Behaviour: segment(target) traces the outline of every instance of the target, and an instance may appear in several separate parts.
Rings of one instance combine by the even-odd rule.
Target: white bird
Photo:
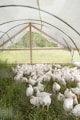
[[[80,82],[78,82],[77,85],[78,88],[80,88]]]
[[[17,69],[13,67],[12,68],[12,72],[15,74],[17,74],[18,69]]]
[[[44,78],[43,74],[41,77],[40,75],[37,79],[37,82],[41,82],[42,83],[44,79]]]
[[[71,82],[73,78],[72,77],[72,73],[71,75],[70,70],[71,69],[67,68],[63,70],[63,78],[68,82],[70,82],[71,79]]]
[[[20,81],[23,76],[22,74],[16,74],[18,75],[14,76],[14,80],[16,81]]]
[[[78,99],[80,95],[80,88],[78,87],[74,87],[76,88],[71,88],[72,92],[77,95]]]
[[[73,75],[75,80],[75,81],[80,82],[80,74],[75,74]]]
[[[32,67],[28,66],[24,69],[24,75],[26,76],[30,76],[32,71]]]
[[[39,97],[31,96],[30,99],[30,104],[34,105],[35,106],[39,106],[40,104]]]
[[[71,112],[74,116],[79,117],[80,117],[80,104],[77,104],[73,109]]]
[[[77,105],[78,103],[78,101],[77,96],[73,96],[73,105]]]
[[[23,76],[23,71],[19,69],[16,74],[16,76],[14,76],[14,80],[16,81],[21,80],[21,79]]]
[[[53,94],[51,93],[45,92],[41,92],[38,90],[36,94],[37,98],[38,97],[50,96]]]
[[[59,92],[57,98],[59,101],[64,101],[65,96],[63,96],[65,95]]]
[[[51,79],[51,75],[50,75],[46,73],[46,75],[45,73],[43,77],[44,79],[42,80],[46,81],[50,81]]]
[[[63,108],[65,111],[66,112],[70,112],[73,108],[73,98],[65,98],[63,104]]]
[[[61,65],[59,64],[55,64],[55,67],[60,69],[61,67]]]
[[[40,105],[44,106],[42,107],[46,106],[47,108],[47,112],[49,109],[49,107],[51,103],[51,99],[50,96],[46,96],[38,98],[40,99]]]
[[[28,83],[28,79],[25,77],[23,77],[22,76],[21,81],[24,82]]]
[[[39,82],[38,81],[38,85],[37,85],[40,91],[43,91],[45,87],[44,85]]]
[[[71,90],[68,88],[66,88],[66,90],[64,92],[65,97],[67,97]]]
[[[33,87],[35,92],[37,92],[39,90],[40,91],[44,91],[44,88],[45,86],[39,82],[38,81],[38,85]]]
[[[73,98],[73,102],[74,106],[76,104],[78,104],[77,96],[71,91],[72,90],[67,88],[64,92],[65,99],[66,98]]]
[[[76,97],[76,96],[73,92],[72,94],[72,90],[67,88],[64,92],[65,97],[68,98],[72,97]]]
[[[61,84],[65,86],[66,86],[66,81],[62,76],[60,82],[59,80],[60,84]]]
[[[26,96],[32,96],[34,91],[32,85],[30,83],[28,88],[26,88]]]
[[[21,68],[22,67],[18,64],[14,67],[12,67],[12,70],[15,75]]]
[[[76,61],[75,62],[72,58],[71,62],[74,66],[79,67],[80,67],[80,62]]]
[[[32,85],[34,85],[38,82],[30,77],[29,79],[29,83]]]
[[[61,86],[56,82],[54,82],[53,85],[53,92],[59,92],[61,88]]]
[[[34,70],[31,74],[32,79],[37,80],[36,70]]]

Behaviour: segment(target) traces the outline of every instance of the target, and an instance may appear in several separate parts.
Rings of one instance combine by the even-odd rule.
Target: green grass
[[[56,95],[57,94],[52,93],[51,99],[52,101],[48,112],[47,113],[46,109],[41,106],[40,107],[36,107],[32,108],[32,106],[29,102],[29,99],[27,98],[25,93],[27,85],[28,85],[27,83],[15,82],[13,79],[14,75],[11,70],[12,65],[8,65],[7,63],[1,64],[0,62],[0,120],[75,120],[75,118],[74,117],[70,115],[66,115],[63,109],[62,103],[57,100]],[[52,87],[53,81],[49,81],[51,82],[44,82],[45,86],[45,91],[50,92],[52,92]],[[62,87],[63,89],[60,91],[62,92],[66,89]]]
[[[17,62],[21,63],[25,62],[23,63],[28,62],[29,64],[30,60],[30,56],[29,51],[2,51],[4,52],[0,52],[0,61],[6,62],[5,61],[8,63],[17,63]]]
[[[33,50],[32,53],[32,62],[35,63],[70,63],[71,61],[71,55],[69,51],[59,50]],[[22,51],[24,50],[20,51],[22,50],[18,51],[4,51],[2,52],[1,50],[0,55],[0,61],[6,62],[5,61],[8,63],[18,63],[16,62],[21,63],[30,63],[30,51],[24,51],[26,50]],[[74,56],[74,60],[79,61],[80,61],[80,57],[77,51],[75,51]]]
[[[32,46],[35,47],[57,47],[57,44],[54,43],[50,41],[50,42],[45,38],[47,37],[45,37],[40,34],[36,32],[32,32]],[[10,46],[10,48],[29,48],[30,44],[30,32],[27,32],[18,42]]]

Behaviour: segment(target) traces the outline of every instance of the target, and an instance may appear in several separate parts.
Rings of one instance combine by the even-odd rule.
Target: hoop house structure
[[[6,60],[10,62],[30,63],[54,63],[56,62],[61,63],[66,62],[70,63],[72,57],[73,58],[74,56],[74,59],[80,61],[80,13],[79,15],[80,7],[80,0],[31,0],[0,0],[0,56],[0,60]],[[57,46],[50,46],[47,44],[46,46],[38,46],[32,38],[36,39],[37,43],[39,43],[38,40],[39,36],[41,39],[45,38],[48,42],[49,43],[56,45]],[[21,42],[25,44],[22,47],[19,41],[23,40],[24,42],[23,38],[25,38],[27,43],[23,42]],[[67,56],[68,56],[66,61],[63,59]],[[42,45],[42,43],[45,44],[43,40],[41,44]],[[61,53],[63,52],[64,54]],[[77,58],[76,56],[77,53]]]

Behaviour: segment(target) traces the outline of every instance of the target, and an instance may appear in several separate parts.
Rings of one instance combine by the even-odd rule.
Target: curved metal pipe
[[[3,33],[1,37],[0,38],[1,39],[6,33],[7,31],[8,32],[13,29],[21,25],[26,24],[30,24],[28,23],[21,23],[23,24],[19,24],[15,26],[13,26],[13,27],[9,29],[5,32],[4,31],[4,35]]]
[[[66,40],[63,38],[63,39],[66,44],[69,51],[71,51],[71,50]],[[52,29],[47,26],[43,25],[44,24],[32,23],[33,24],[41,25],[47,27],[50,29]]]
[[[46,23],[46,24],[51,26],[57,29],[66,35],[72,42],[76,48],[80,56],[79,50],[75,43],[69,35],[68,35],[60,29],[57,27],[47,22],[43,21],[41,22],[45,23]],[[40,22],[42,20],[30,19],[21,19],[17,20],[14,20],[2,23],[1,25],[11,23],[9,22],[13,22],[25,20],[38,21]],[[14,28],[13,26],[12,30]],[[2,35],[1,39],[3,37]],[[9,29],[9,31],[10,31],[10,30]],[[8,32],[8,31],[7,30],[7,32]]]
[[[22,23],[20,24],[19,24],[11,28],[7,31],[6,32],[8,32],[16,27],[17,27],[24,24],[29,24],[27,23]],[[1,39],[5,34],[5,31],[4,33],[0,38]],[[41,24],[37,23],[31,23],[34,24],[41,25]],[[42,24],[43,25],[44,26],[49,28],[50,29],[52,29],[47,26]],[[66,45],[68,45],[68,44],[67,41],[64,43],[67,43]],[[64,39],[64,41],[65,41],[65,40]]]
[[[68,44],[66,40],[63,38],[63,39],[68,47],[68,48],[71,54],[71,49]]]
[[[30,24],[28,23],[23,23],[19,24],[9,29],[8,29],[7,33],[8,32],[17,27],[25,24]],[[32,24],[41,25],[40,23],[31,22]],[[47,26],[42,24],[43,26],[48,28],[51,29],[51,28]],[[6,33],[5,31],[4,34],[0,37],[2,38]]]
[[[10,38],[10,37],[7,32],[0,31],[0,32],[4,34],[4,33],[7,34],[8,38]]]
[[[19,24],[11,28],[6,32],[8,32],[16,27],[21,26],[19,25],[29,24],[27,23],[21,23],[23,24]],[[69,48],[68,44],[66,40],[64,40],[67,46],[67,48]],[[34,24],[41,25],[41,24],[37,23],[31,23]],[[50,29],[52,28],[50,28],[47,26],[46,26],[42,24],[43,26],[48,27]],[[4,33],[5,34],[0,37],[2,37],[6,34]]]
[[[42,9],[37,8],[35,7],[23,5],[1,5],[0,8],[9,7],[23,7],[27,8],[25,7],[29,8],[42,11],[43,12],[52,16],[61,21],[69,27],[74,31],[80,36],[80,33],[69,24],[65,21],[59,17],[53,14]]]
[[[23,24],[19,24],[11,28],[7,31],[4,33],[5,34],[1,36],[3,37],[7,32],[8,32],[16,27],[17,27],[24,24],[30,24],[28,23],[21,23]],[[68,45],[67,41],[64,39],[63,39],[67,46],[69,51],[71,52],[71,50],[69,46]],[[32,24],[36,24],[38,23],[34,23]],[[40,23],[39,25],[41,25]],[[45,26],[44,24],[43,26]],[[49,28],[49,27],[48,26],[48,28]],[[79,51],[78,50],[78,52],[79,52]],[[80,55],[80,54],[79,53],[79,55]]]

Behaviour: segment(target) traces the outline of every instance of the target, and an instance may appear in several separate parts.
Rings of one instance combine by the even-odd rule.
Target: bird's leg
[[[47,105],[45,109],[46,112],[49,112],[49,106]]]
[[[43,110],[45,106],[43,102],[42,109]]]
[[[49,106],[47,104],[47,112],[49,112]]]

